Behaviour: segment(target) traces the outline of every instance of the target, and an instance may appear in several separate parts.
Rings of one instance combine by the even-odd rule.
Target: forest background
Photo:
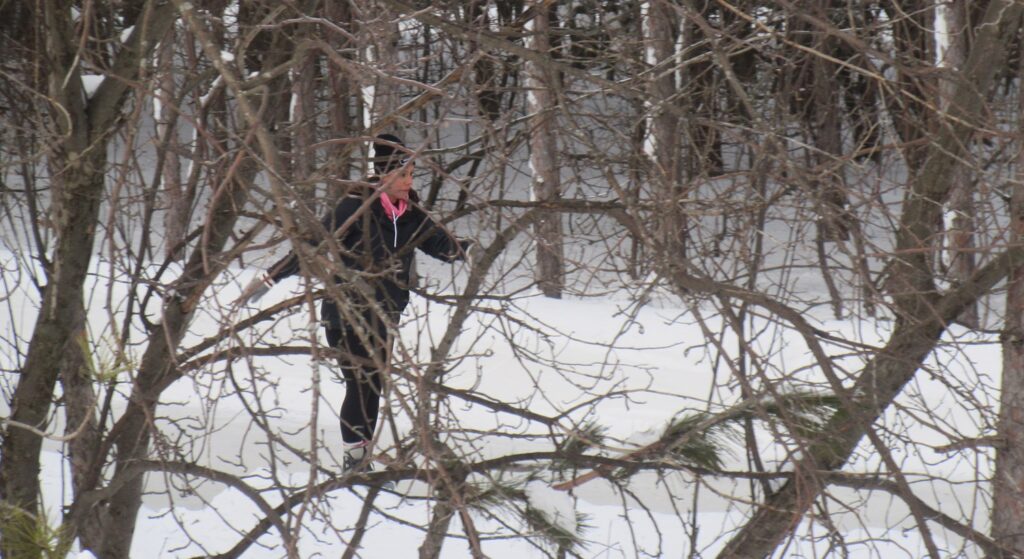
[[[392,545],[423,556],[471,555],[756,557],[1018,557],[1024,555],[1024,113],[1020,1],[610,0],[427,2],[373,0],[287,2],[42,0],[0,3],[0,415],[0,553],[4,558],[154,556],[397,556]],[[398,133],[416,153],[420,203],[456,235],[477,239],[486,250],[455,269],[420,260],[413,307],[405,317],[387,390],[387,414],[375,449],[388,464],[367,477],[340,477],[336,372],[315,320],[317,299],[333,296],[317,279],[347,272],[328,253],[303,251],[303,277],[279,287],[259,309],[233,304],[241,285],[307,236],[342,193],[366,180],[371,139],[381,132]]]

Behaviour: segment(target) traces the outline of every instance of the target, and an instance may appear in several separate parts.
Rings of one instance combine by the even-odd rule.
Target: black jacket
[[[396,314],[401,312],[409,302],[410,270],[416,248],[438,259],[450,262],[464,258],[471,242],[456,240],[419,207],[413,191],[407,210],[395,221],[387,216],[378,197],[363,208],[369,198],[353,194],[342,198],[333,212],[321,220],[325,230],[333,233],[341,248],[340,259],[344,266],[362,276],[373,289],[376,300],[387,312]],[[298,257],[294,250],[270,269],[270,277],[275,283],[300,271]],[[321,318],[328,327],[340,329],[342,322],[334,298],[327,297],[321,305]],[[358,305],[363,298],[350,291],[352,303]],[[345,281],[336,275],[335,282],[344,288]],[[319,240],[311,240],[309,244],[318,245]]]

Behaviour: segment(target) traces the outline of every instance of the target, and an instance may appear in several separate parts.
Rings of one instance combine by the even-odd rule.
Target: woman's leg
[[[340,351],[339,362],[346,384],[346,389],[340,412],[340,419],[343,441],[347,444],[354,444],[368,441],[373,437],[379,412],[380,397],[382,392],[382,376],[380,369],[386,365],[390,346],[386,326],[380,319],[368,322],[374,327],[367,333],[370,339],[365,344],[353,327],[347,327],[341,330],[327,329],[327,343]]]

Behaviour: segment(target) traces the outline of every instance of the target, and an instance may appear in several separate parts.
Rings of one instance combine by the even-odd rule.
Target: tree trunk
[[[1006,309],[1006,320],[1001,339],[1003,355],[1003,365],[998,426],[998,441],[992,485],[993,500],[992,507],[992,537],[996,542],[1024,557],[1024,265],[1012,271],[1008,287]],[[1024,188],[1015,183],[1011,201],[1015,242],[1024,242]]]
[[[928,150],[923,141],[931,136],[935,122],[933,105],[928,101],[936,97],[934,75],[932,63],[935,57],[933,29],[934,23],[934,0],[907,0],[899,5],[884,2],[881,6],[893,21],[893,39],[896,57],[894,86],[906,93],[896,96],[888,95],[884,97],[894,130],[904,145],[901,150],[910,169],[920,169]],[[929,73],[922,70],[921,63],[928,64]]]
[[[174,355],[190,324],[195,307],[205,289],[222,270],[225,263],[209,257],[220,253],[231,237],[232,229],[248,194],[246,186],[254,180],[258,170],[256,163],[247,157],[240,165],[236,176],[225,177],[225,182],[219,185],[226,191],[215,198],[217,205],[210,214],[204,246],[194,250],[174,291],[178,296],[165,301],[160,323],[150,332],[147,345],[134,381],[128,407],[110,432],[109,437],[116,447],[114,477],[131,468],[136,462],[149,459],[149,446],[154,433],[153,422],[161,393],[182,375],[175,365]],[[129,481],[96,512],[105,531],[99,539],[99,546],[91,549],[101,558],[128,558],[142,496],[145,476],[136,476]],[[285,103],[288,97],[280,94],[275,101]],[[207,265],[208,261],[216,262],[212,267]]]
[[[680,57],[681,94],[672,103],[685,108],[685,118],[679,119],[665,111],[651,120],[660,120],[662,132],[655,130],[658,135],[666,134],[667,138],[661,140],[677,143],[677,136],[669,135],[673,127],[678,126],[684,129],[679,136],[687,138],[687,150],[678,156],[686,163],[679,176],[696,177],[709,177],[721,174],[724,169],[721,134],[716,122],[724,120],[729,121],[738,116],[740,107],[730,113],[727,107],[724,115],[720,108],[720,93],[718,89],[722,80],[722,70],[707,58],[712,48],[699,37],[696,23],[685,18],[678,27],[680,38],[677,42],[672,36],[676,28],[675,12],[666,8],[664,2],[652,2],[648,15],[643,22],[651,49],[647,62],[652,65],[674,55]],[[672,73],[666,73],[649,86],[651,102],[664,102],[665,96],[677,93]],[[705,19],[715,10],[717,17],[729,18],[730,12],[723,12],[706,2],[701,8],[696,8]],[[680,52],[675,53],[677,43],[683,46]]]
[[[455,512],[447,500],[437,500],[433,507],[433,513],[427,528],[426,537],[419,548],[419,559],[437,559],[440,555],[445,538],[446,539],[448,530]]]
[[[393,18],[383,17],[371,27],[364,29],[364,35],[369,41],[366,51],[367,63],[380,71],[372,80],[372,85],[363,87],[369,95],[367,106],[368,122],[366,127],[371,127],[393,113],[400,104],[400,93],[398,85],[393,81],[384,78],[383,76],[397,75],[401,66],[399,44],[401,35]],[[394,126],[389,132],[394,133],[408,142],[399,126]]]
[[[292,86],[291,114],[288,120],[292,131],[292,161],[293,177],[301,198],[308,204],[315,202],[316,194],[315,187],[309,181],[316,166],[315,152],[313,147],[317,140],[316,92],[315,87],[316,67],[319,56],[310,50],[304,54],[294,72],[295,76]]]
[[[158,141],[165,151],[162,172],[162,185],[167,208],[164,221],[166,257],[177,260],[183,256],[183,248],[181,244],[187,233],[192,202],[187,195],[181,179],[180,148],[175,124],[177,120],[176,93],[176,77],[174,55],[176,42],[170,38],[161,43],[158,55],[157,70],[160,76],[156,92],[156,110],[154,116]]]
[[[651,176],[653,190],[652,194],[659,208],[658,238],[669,247],[672,254],[685,256],[686,218],[682,209],[680,125],[679,118],[671,106],[679,102],[676,72],[676,35],[678,27],[678,17],[674,8],[666,2],[656,0],[648,3],[645,21],[645,39],[648,65],[655,69],[649,86],[650,141],[653,145],[650,150],[653,167]],[[698,82],[690,85],[697,90],[694,95],[702,95],[705,82]],[[711,142],[709,136],[701,138],[703,148],[709,146],[704,141]],[[707,154],[694,152],[700,158]]]
[[[1024,557],[1024,265],[1013,270],[1008,279],[1004,329],[1001,338],[1003,364],[998,423],[998,445],[996,449],[995,466],[992,482],[992,536],[996,543]],[[1014,182],[1010,201],[1011,243],[1024,243],[1024,188],[1020,181],[1024,176],[1024,152],[1018,155],[1016,174],[1019,180]],[[1020,105],[1024,108],[1024,97]]]
[[[85,361],[89,357],[82,351],[70,351],[65,354],[66,361],[61,365],[61,379],[66,417],[65,436],[69,437],[68,446],[73,494],[76,498],[89,486],[87,473],[96,458],[101,442],[99,427],[96,414],[97,393],[94,387],[97,380],[90,375],[90,370]],[[99,543],[98,537],[103,533],[101,519],[95,515],[85,518],[79,532],[83,549],[92,548]],[[83,344],[88,343],[84,329],[75,336]]]
[[[58,225],[57,246],[52,258],[55,265],[45,290],[40,313],[29,344],[28,354],[11,401],[11,421],[42,430],[46,429],[56,382],[62,371],[73,359],[65,359],[65,355],[82,351],[77,343],[84,330],[83,285],[90,265],[102,190],[105,178],[106,146],[101,143],[79,157],[66,171],[65,181],[58,194],[61,199],[56,221]],[[0,463],[0,496],[6,504],[33,515],[40,512],[40,456],[42,438],[33,432],[9,425],[4,433],[2,459]],[[12,553],[11,549],[26,549],[21,540],[25,535],[9,522],[0,520],[0,545],[5,557],[25,557]]]
[[[555,202],[561,198],[561,189],[558,159],[556,104],[557,75],[547,66],[540,62],[530,61],[525,64],[524,82],[527,93],[527,110],[529,115],[530,139],[531,188],[534,199],[540,202]],[[561,298],[564,287],[564,253],[561,214],[551,212],[539,217],[534,226],[534,233],[536,244],[536,265],[534,277],[543,295],[553,298]],[[527,48],[550,57],[551,51],[549,35],[550,15],[547,2],[539,1],[534,3],[535,13],[527,28]]]
[[[976,271],[975,247],[975,218],[973,170],[967,166],[959,166],[953,188],[948,211],[952,213],[951,226],[948,232],[950,271],[951,278],[957,282],[964,282]],[[965,62],[967,45],[967,5],[963,0],[957,0],[947,3],[939,3],[936,8],[936,19],[943,19],[945,24],[947,48],[939,55],[939,65],[949,71],[950,75],[940,81],[940,109],[947,110],[956,85],[952,79]],[[959,319],[963,325],[973,328],[979,327],[978,304],[969,307]]]
[[[818,172],[812,185],[814,195],[818,198],[819,234],[824,241],[839,241],[848,240],[850,236],[848,213],[847,186],[844,172],[847,166],[843,153],[841,110],[839,104],[839,93],[836,80],[838,68],[822,56],[813,56],[813,106],[811,111],[810,128],[817,149],[815,155]],[[819,51],[836,57],[834,46],[823,33],[819,32],[815,47]],[[824,18],[828,14],[819,14]]]
[[[363,104],[358,101],[358,82],[354,76],[350,76],[347,70],[334,64],[327,64],[326,77],[329,85],[328,110],[331,138],[348,138],[358,134],[361,129],[362,116],[359,108]],[[328,151],[330,168],[335,169],[333,176],[338,182],[334,184],[329,183],[325,205],[325,212],[334,207],[336,201],[344,192],[345,186],[341,181],[351,180],[353,173],[353,152],[359,158],[360,151],[349,145],[336,144]],[[346,29],[352,34],[356,34],[351,10],[348,2],[327,2],[324,7],[325,13],[329,20]],[[351,58],[352,45],[348,38],[332,32],[329,36],[329,42],[342,57]],[[355,175],[364,176],[366,171],[360,168]]]

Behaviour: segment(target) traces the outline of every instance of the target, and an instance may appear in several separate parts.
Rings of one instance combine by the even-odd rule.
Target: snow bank
[[[532,481],[526,485],[525,490],[529,507],[541,513],[550,523],[571,534],[576,534],[577,526],[574,500],[568,493],[557,491],[544,482]]]

